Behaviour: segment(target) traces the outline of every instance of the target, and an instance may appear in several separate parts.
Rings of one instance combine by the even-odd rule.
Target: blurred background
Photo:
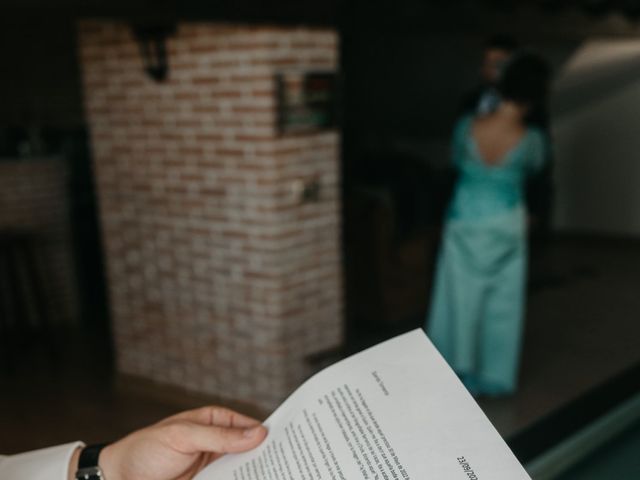
[[[444,217],[455,176],[450,165],[450,138],[464,96],[478,85],[486,40],[499,32],[542,54],[554,70],[548,123],[554,158],[547,187],[529,194],[530,205],[537,208],[531,227],[525,336],[518,392],[505,398],[480,398],[480,405],[535,478],[604,479],[640,474],[637,452],[640,447],[640,135],[640,0],[437,1],[328,0],[323,2],[250,0],[232,2],[120,0],[4,0],[0,8],[0,279],[0,452],[12,453],[73,440],[108,441],[183,408],[216,401],[264,417],[309,375],[345,356],[400,333],[424,326]]]

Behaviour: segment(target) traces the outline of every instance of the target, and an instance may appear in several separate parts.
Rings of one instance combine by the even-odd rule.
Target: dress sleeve
[[[23,480],[67,480],[69,464],[71,458],[75,450],[83,446],[82,442],[76,442],[67,444],[19,454],[10,456],[0,456],[0,479]]]
[[[550,146],[547,135],[538,129],[534,129],[531,131],[527,159],[527,170],[532,174],[539,172],[544,166],[548,159]]]

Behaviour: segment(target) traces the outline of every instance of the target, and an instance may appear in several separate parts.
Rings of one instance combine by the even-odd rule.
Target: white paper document
[[[283,403],[265,423],[270,433],[261,446],[250,452],[225,456],[202,471],[195,480],[525,480],[530,478],[476,403],[422,331],[416,330],[385,342],[346,359],[320,372],[306,382]]]

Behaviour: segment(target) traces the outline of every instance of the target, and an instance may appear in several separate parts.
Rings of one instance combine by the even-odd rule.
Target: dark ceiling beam
[[[215,2],[200,0],[193,0],[186,2],[180,2],[178,9],[180,18],[188,20],[207,19],[244,22],[325,25],[338,25],[339,0],[248,0],[222,1]]]
[[[509,7],[487,7],[495,4],[489,0],[475,2],[460,0],[453,0],[447,3],[437,1],[405,0],[394,3],[393,9],[388,2],[378,0],[349,0],[352,6],[346,10],[344,21],[351,25],[357,25],[359,30],[379,35],[391,33],[395,34],[456,33],[488,35],[497,32],[512,34],[523,41],[527,39],[546,39],[578,40],[590,36],[640,37],[640,21],[628,18],[619,13],[612,13],[602,16],[594,17],[575,5],[558,10],[551,10],[544,8],[537,1],[519,2],[512,2]]]
[[[4,17],[14,15],[20,18],[28,17],[71,16],[78,18],[111,18],[137,22],[152,22],[157,19],[169,19],[185,21],[223,21],[251,23],[303,24],[316,25],[337,25],[338,0],[207,0],[90,0],[59,0],[55,3],[42,0],[2,0],[0,11]]]
[[[599,16],[588,13],[585,4],[591,0],[318,0],[56,0],[2,0],[0,17],[25,17],[58,18],[62,16],[115,18],[138,23],[148,23],[168,21],[221,21],[251,23],[300,24],[337,27],[342,30],[351,29],[377,34],[392,33],[409,34],[449,32],[477,33],[498,32],[512,33],[519,38],[540,37],[577,39],[592,35],[615,36],[640,36],[640,20],[622,15],[619,10],[607,9]],[[621,5],[639,0],[616,0],[615,5]],[[613,0],[596,0],[608,2]]]

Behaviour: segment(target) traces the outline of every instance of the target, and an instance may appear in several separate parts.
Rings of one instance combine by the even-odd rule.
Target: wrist
[[[70,459],[68,471],[67,480],[75,480],[75,474],[78,469],[78,465],[80,453],[83,447],[77,447],[74,451]]]
[[[100,459],[99,464],[104,474],[105,480],[120,480],[120,476],[117,470],[115,457],[114,453],[114,444],[109,444],[103,448],[100,455]]]

